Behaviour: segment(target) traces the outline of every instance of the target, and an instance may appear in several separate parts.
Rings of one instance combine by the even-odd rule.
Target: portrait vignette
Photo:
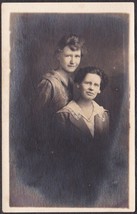
[[[52,8],[50,3],[39,3],[35,4],[31,3],[3,3],[2,6],[2,189],[2,204],[3,212],[68,212],[124,212],[135,211],[135,135],[134,130],[135,126],[134,109],[135,104],[134,97],[134,80],[135,74],[134,59],[134,3],[122,3],[101,3],[102,8],[96,3],[58,3],[60,4],[52,3]],[[82,207],[56,205],[45,198],[38,188],[33,185],[33,176],[31,176],[38,168],[33,169],[30,163],[34,157],[29,156],[32,148],[29,144],[33,138],[33,134],[31,128],[31,111],[35,104],[37,87],[43,75],[58,65],[54,53],[58,40],[66,33],[72,33],[80,35],[84,38],[87,49],[86,55],[82,57],[79,68],[91,65],[102,68],[108,76],[109,81],[106,89],[96,99],[98,103],[108,109],[110,118],[111,139],[113,138],[109,156],[110,160],[109,167],[113,172],[110,178],[106,179],[102,185],[99,196],[94,205]]]

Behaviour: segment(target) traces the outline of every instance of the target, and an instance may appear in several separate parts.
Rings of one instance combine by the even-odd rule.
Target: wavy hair
[[[74,82],[79,84],[84,80],[85,76],[89,73],[93,74],[97,74],[99,77],[100,75],[101,81],[100,87],[101,91],[104,90],[108,83],[108,77],[104,72],[103,70],[97,67],[91,66],[87,66],[89,67],[84,67],[79,69],[75,75],[74,80]]]
[[[80,48],[81,52],[81,56],[85,55],[87,53],[87,49],[86,48],[84,39],[79,36],[75,34],[71,34],[67,35],[64,35],[59,41],[56,48],[55,53],[56,54],[60,53],[67,45],[72,51],[79,50]]]

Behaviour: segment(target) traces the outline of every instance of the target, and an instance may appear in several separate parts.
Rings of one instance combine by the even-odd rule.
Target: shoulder
[[[73,116],[73,112],[71,108],[71,105],[73,101],[70,101],[68,104],[58,111],[57,110],[56,116],[57,120],[67,120],[68,122],[69,118],[71,118]]]
[[[47,81],[45,80],[47,80],[51,82],[52,83],[53,83],[60,80],[58,75],[57,75],[56,71],[53,70],[53,71],[47,73],[43,76],[43,80]]]
[[[76,119],[77,120],[78,120],[82,117],[81,116],[79,112],[79,107],[75,101],[73,100],[72,101],[71,100],[68,104],[56,113],[60,114],[64,114],[70,116],[68,117],[72,117]]]
[[[108,114],[108,110],[104,108],[104,107],[99,105],[99,104],[94,101],[93,100],[94,111],[95,115],[97,115],[101,117],[103,115],[107,115]]]
[[[94,101],[93,103],[94,107],[94,111],[95,121],[97,124],[102,124],[104,126],[109,124],[109,113],[107,109],[106,109],[102,106],[101,106]]]
[[[42,79],[40,83],[38,84],[37,89],[39,95],[42,96],[44,95],[44,98],[46,96],[47,97],[51,95],[52,92],[53,94],[53,89],[54,89],[53,85],[51,81],[47,79]]]
[[[57,110],[56,117],[58,119],[68,119],[68,118],[71,113],[69,109],[68,110],[67,106],[64,107],[58,111]]]
[[[46,92],[48,89],[48,91],[55,88],[53,87],[58,84],[56,84],[57,80],[56,73],[54,71],[50,71],[52,72],[49,72],[44,75],[43,76],[39,84],[38,85],[38,90],[41,90],[39,91],[46,89]]]
[[[54,125],[57,126],[56,129],[60,128],[60,126],[63,127],[61,126],[65,127],[69,120],[69,112],[62,109],[60,111],[56,112],[56,113],[53,118],[55,118],[53,120],[54,122],[53,127]]]
[[[44,75],[42,80],[40,84],[47,85],[49,85],[50,88],[51,86],[54,91],[54,93],[59,92],[59,95],[61,91],[61,94],[63,89],[64,91],[64,87],[63,85],[60,77],[57,73],[56,71],[53,71],[49,72]]]

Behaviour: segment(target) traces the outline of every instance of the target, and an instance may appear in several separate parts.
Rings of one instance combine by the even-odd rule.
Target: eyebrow
[[[86,83],[92,83],[92,81],[83,81]],[[99,85],[101,83],[95,83],[93,84]]]

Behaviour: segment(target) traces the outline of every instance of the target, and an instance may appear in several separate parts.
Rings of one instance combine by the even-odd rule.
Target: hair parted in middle
[[[74,79],[74,82],[80,84],[81,84],[85,77],[88,73],[93,74],[97,74],[99,77],[100,75],[101,81],[100,87],[101,91],[104,90],[108,83],[108,77],[104,72],[103,70],[97,67],[92,66],[89,66],[81,68],[76,72]]]
[[[80,48],[81,52],[81,56],[85,55],[87,52],[87,50],[85,46],[85,42],[84,39],[79,36],[75,34],[70,34],[68,35],[64,35],[59,41],[57,45],[57,47],[55,51],[55,54],[58,54],[59,53],[67,46],[73,51],[79,50]]]

